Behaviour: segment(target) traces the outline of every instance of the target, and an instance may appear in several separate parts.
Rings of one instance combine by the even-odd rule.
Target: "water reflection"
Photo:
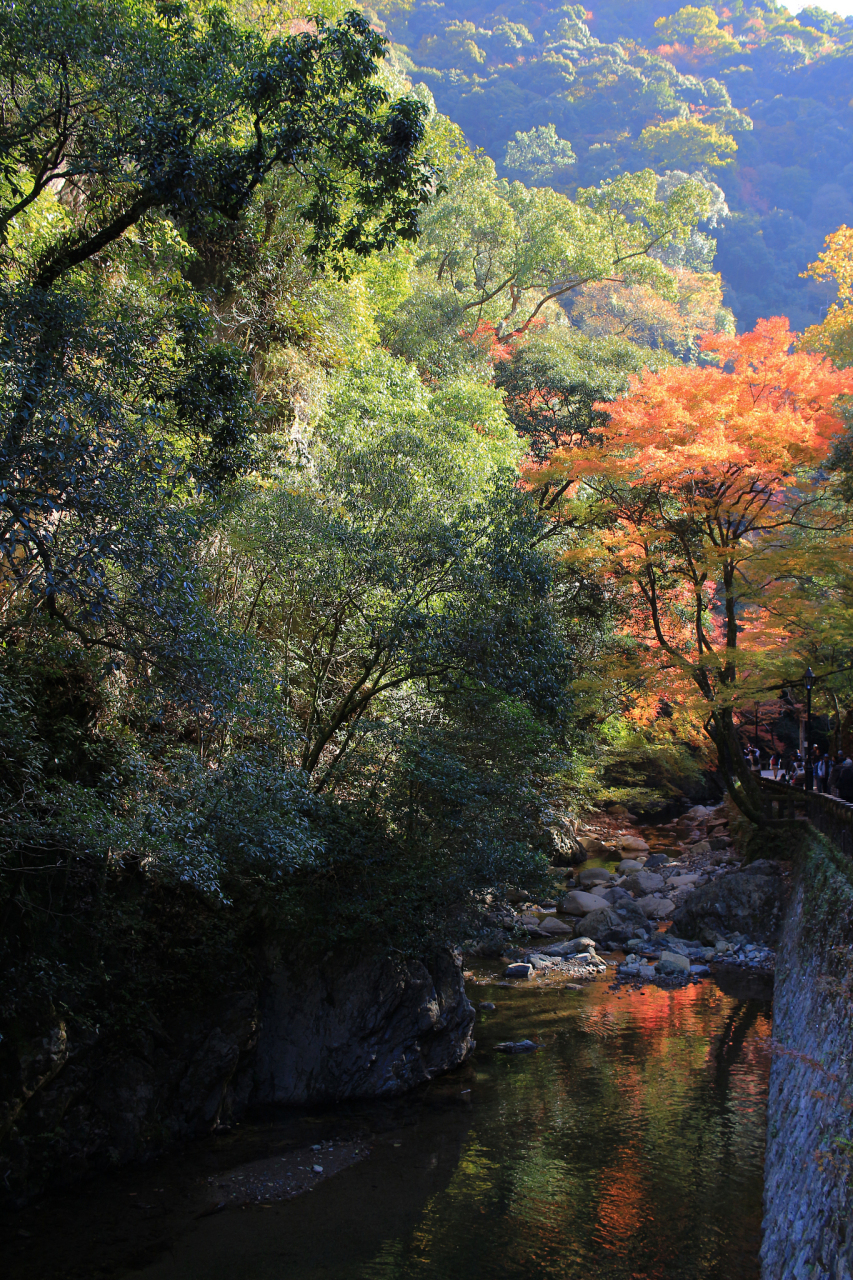
[[[378,1135],[372,1159],[332,1179],[308,1197],[275,1208],[234,1210],[195,1224],[155,1264],[124,1274],[155,1280],[374,1280],[515,1280],[590,1280],[746,1280],[757,1275],[769,1034],[767,1006],[731,999],[709,984],[673,991],[614,992],[601,982],[586,992],[484,985],[476,993],[499,1006],[480,1023],[476,1056],[465,1068],[437,1083],[399,1129]],[[533,1055],[508,1057],[492,1051],[494,1042],[530,1036],[544,1046]]]

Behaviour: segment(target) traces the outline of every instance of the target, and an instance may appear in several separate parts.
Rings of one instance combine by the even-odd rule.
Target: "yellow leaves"
[[[659,125],[649,125],[641,133],[638,146],[644,150],[653,164],[676,168],[689,169],[707,165],[719,168],[732,164],[737,147],[736,141],[716,124],[707,124],[695,117],[665,121]]]
[[[825,250],[818,255],[818,259],[810,264],[805,272],[800,274],[804,277],[810,277],[818,281],[834,280],[838,286],[838,302],[853,299],[853,229],[843,225],[825,238]]]
[[[821,282],[836,281],[838,291],[836,303],[831,306],[822,324],[810,326],[804,333],[801,344],[803,350],[824,354],[840,367],[853,366],[853,229],[843,225],[826,237],[824,250],[802,275]]]

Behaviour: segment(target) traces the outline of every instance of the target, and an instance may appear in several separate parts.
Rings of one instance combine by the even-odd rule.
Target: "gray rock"
[[[607,903],[615,906],[621,901],[633,901],[631,894],[622,887],[615,886],[603,891],[602,896]]]
[[[701,854],[706,854],[711,852],[711,843],[707,840],[699,840],[690,846],[690,853],[698,855]]]
[[[546,935],[563,934],[571,934],[572,930],[571,926],[560,920],[554,917],[548,916],[540,922],[539,928],[542,933]]]
[[[644,866],[644,862],[636,859],[626,858],[619,863],[617,870],[623,874],[642,870]]]
[[[534,965],[527,963],[517,962],[509,965],[505,971],[506,978],[529,979],[534,971]]]
[[[666,919],[675,909],[675,903],[671,899],[652,896],[647,896],[637,900],[636,905],[647,919],[654,920]]]
[[[583,951],[595,948],[595,941],[585,935],[553,945],[543,950],[541,954],[553,957],[562,957],[571,956]]]
[[[785,905],[783,881],[779,875],[759,874],[750,869],[731,873],[693,890],[673,915],[673,922],[682,936],[698,938],[703,930],[711,932],[741,932],[760,941],[773,943],[778,939]]]
[[[687,957],[671,951],[663,951],[658,962],[658,969],[661,974],[689,974],[691,968],[689,959]]]
[[[483,1012],[490,1012],[495,1011],[496,1005],[492,1002],[485,1001],[487,1002],[479,1002],[478,1009]]]
[[[601,944],[620,944],[635,936],[639,930],[646,928],[646,919],[635,903],[629,900],[615,907],[604,905],[584,918],[576,927],[576,935],[582,931],[586,936]]]
[[[630,874],[622,887],[641,898],[665,888],[665,879],[655,872],[643,870]]]
[[[654,871],[669,864],[670,860],[666,854],[660,853],[653,853],[646,859],[645,868],[646,871]]]
[[[515,1042],[502,1042],[495,1045],[495,1049],[501,1052],[513,1054],[532,1052],[538,1049],[540,1046],[530,1040],[524,1040]]]
[[[609,884],[612,878],[610,872],[602,868],[583,868],[579,872],[577,877],[579,884],[585,888],[592,885],[601,884]]]
[[[568,893],[565,898],[560,901],[559,908],[564,914],[582,916],[601,908],[601,899],[594,895],[580,890],[575,890]]]

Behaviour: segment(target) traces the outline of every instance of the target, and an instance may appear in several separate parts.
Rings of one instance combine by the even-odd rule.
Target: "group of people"
[[[839,752],[834,756],[827,752],[822,752],[816,744],[812,749],[811,758],[813,773],[813,785],[815,790],[835,796],[849,803],[853,803],[853,760],[847,752]],[[788,783],[793,786],[805,786],[806,762],[800,752],[786,750],[772,754],[770,761],[770,768],[773,778]],[[754,747],[747,750],[753,769],[758,753]]]

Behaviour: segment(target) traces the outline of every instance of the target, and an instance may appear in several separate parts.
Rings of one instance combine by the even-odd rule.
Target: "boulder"
[[[614,906],[623,901],[633,901],[631,894],[623,888],[615,885],[614,887],[598,891],[601,895],[609,904]]]
[[[644,897],[665,887],[665,879],[659,874],[643,870],[629,875],[623,886],[626,890],[639,897]]]
[[[609,884],[611,881],[611,873],[602,868],[584,868],[578,874],[577,878],[581,886],[586,887],[597,884]]]
[[[588,857],[608,858],[609,857],[618,856],[618,852],[614,846],[606,843],[599,838],[594,836],[578,836],[578,842]]]
[[[711,844],[705,838],[694,843],[690,846],[689,853],[696,855],[707,854],[711,852]]]
[[[543,950],[541,954],[552,957],[561,957],[572,956],[586,950],[595,949],[595,941],[585,936],[581,936],[576,938],[555,944]]]
[[[750,868],[729,873],[693,890],[672,916],[679,934],[693,938],[699,937],[703,930],[711,933],[738,932],[759,941],[775,943],[778,938],[785,905],[784,884],[780,874],[765,874],[753,864]]]
[[[669,864],[670,860],[666,854],[662,853],[654,853],[647,858],[645,864],[646,871],[652,871]]]
[[[296,965],[271,973],[261,992],[261,1030],[254,1065],[253,1104],[337,1102],[349,1098],[392,1098],[460,1064],[471,1050],[475,1010],[465,994],[460,957],[446,950],[423,962],[393,956],[353,961],[349,956],[338,956],[312,968]]]
[[[646,929],[647,925],[646,919],[634,901],[628,900],[617,907],[604,905],[592,912],[576,925],[576,937],[582,932],[598,944],[620,944],[635,936],[638,932]]]
[[[644,866],[644,862],[633,859],[623,859],[619,864],[617,870],[622,874],[624,874],[642,870]]]
[[[619,841],[620,848],[627,851],[648,852],[649,846],[645,840],[637,836],[622,836]]]
[[[636,905],[647,919],[657,920],[667,918],[675,909],[675,904],[670,899],[647,896],[636,901]]]
[[[570,891],[560,902],[559,909],[565,914],[583,916],[600,908],[602,904],[598,896],[579,890]]]
[[[518,962],[508,965],[505,974],[506,978],[526,979],[530,979],[534,971],[533,965],[527,963]]]
[[[689,958],[675,952],[663,951],[657,965],[658,971],[662,974],[690,974],[690,963]]]
[[[543,933],[551,935],[556,934],[571,934],[572,928],[563,921],[549,916],[541,921],[539,928]]]

